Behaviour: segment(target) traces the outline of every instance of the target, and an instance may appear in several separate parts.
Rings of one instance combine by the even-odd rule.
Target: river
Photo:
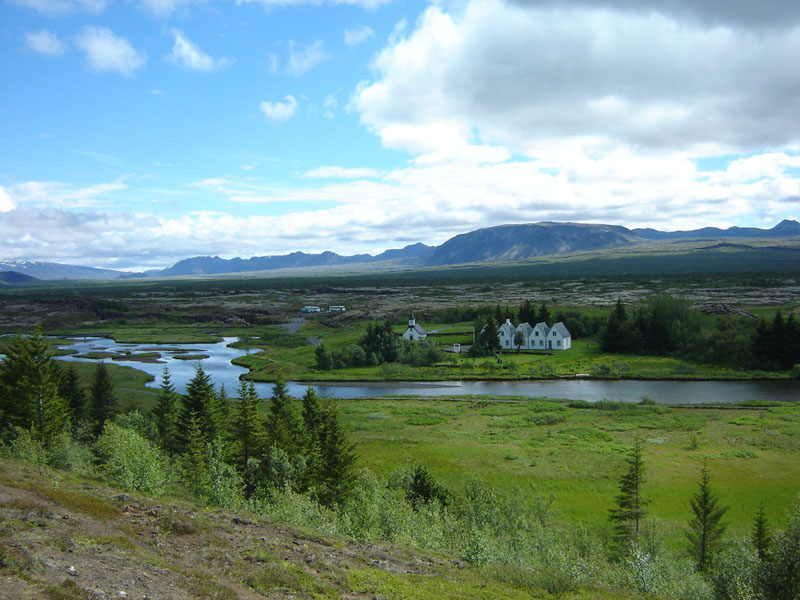
[[[785,401],[800,400],[800,383],[795,380],[751,381],[651,381],[568,379],[563,380],[501,381],[397,382],[335,382],[310,386],[318,391],[336,398],[356,398],[399,395],[404,396],[412,395],[429,397],[463,395],[545,397],[563,399],[595,401],[604,399],[631,402],[637,402],[646,397],[660,403],[671,404],[728,403],[744,400],[770,400]],[[231,364],[232,359],[248,354],[248,350],[237,349],[229,346],[236,338],[226,338],[219,343],[203,344],[123,344],[107,338],[90,337],[59,346],[83,354],[90,352],[160,352],[160,363],[113,361],[117,364],[131,366],[146,372],[155,378],[147,386],[158,389],[164,366],[168,367],[172,381],[178,391],[183,392],[187,383],[195,374],[197,360],[182,360],[174,357],[181,354],[202,354],[210,357],[200,361],[204,370],[217,386],[224,385],[228,395],[234,395],[239,385],[239,376],[246,373],[247,369]],[[298,382],[287,382],[288,392],[295,397],[301,397],[309,386]],[[268,397],[272,392],[272,384],[257,383],[256,388],[260,397]],[[69,356],[61,356],[64,361],[85,360]]]

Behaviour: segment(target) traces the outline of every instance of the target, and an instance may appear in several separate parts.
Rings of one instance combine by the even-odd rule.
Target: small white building
[[[563,322],[557,322],[552,328],[547,335],[548,350],[565,350],[571,348],[571,335],[567,329]]]
[[[402,335],[403,339],[413,341],[421,341],[426,339],[427,335],[426,331],[421,326],[417,325],[413,312],[412,312],[409,319],[407,328]]]
[[[515,345],[514,340],[516,332],[516,329],[511,322],[509,318],[507,321],[498,327],[498,336],[501,348],[505,350],[516,349],[517,346]]]

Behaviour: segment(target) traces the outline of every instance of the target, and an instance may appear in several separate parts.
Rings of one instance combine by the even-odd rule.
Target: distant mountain
[[[263,256],[246,259],[239,258],[227,259],[216,257],[196,257],[182,260],[165,269],[159,270],[150,270],[143,273],[127,276],[165,277],[228,274],[296,268],[342,265],[388,261],[400,261],[408,264],[417,263],[419,259],[432,249],[421,242],[400,249],[388,250],[376,256],[365,254],[344,256],[328,251],[317,254],[309,254],[299,251],[285,255]]]
[[[479,262],[493,262],[519,260],[536,257],[582,251],[602,249],[629,245],[639,240],[629,230],[620,226],[545,222],[536,224],[506,225],[482,229],[455,236],[434,250],[427,261],[428,265],[444,265]]]
[[[364,254],[345,256],[329,251],[311,255],[300,251],[284,255],[257,256],[247,259],[203,256],[184,259],[167,268],[150,270],[140,273],[128,273],[111,270],[34,261],[20,261],[0,262],[0,271],[10,271],[44,280],[65,279],[105,279],[143,277],[153,278],[231,274],[299,268],[367,264],[392,268],[438,266],[472,263],[515,261],[538,257],[621,247],[644,242],[694,239],[723,241],[729,239],[774,238],[800,236],[800,222],[786,219],[771,229],[736,227],[725,229],[710,227],[689,231],[666,232],[648,228],[632,229],[614,225],[548,222],[497,226],[456,235],[436,248],[418,242],[399,249],[389,249],[375,256]]]
[[[436,249],[423,243],[417,243],[403,247],[402,249],[395,249],[387,250],[373,258],[375,262],[387,260],[425,259]]]
[[[123,272],[112,270],[47,262],[18,260],[12,261],[0,262],[0,271],[12,271],[43,280],[66,280],[113,279],[121,276]]]
[[[37,278],[14,271],[0,271],[0,282],[8,284],[13,284],[15,285],[28,283],[33,281],[37,281]]]
[[[748,227],[731,227],[725,230],[713,227],[708,227],[695,230],[685,231],[664,232],[652,229],[634,229],[630,232],[639,237],[650,240],[663,240],[719,238],[757,238],[788,237],[800,235],[800,223],[793,220],[784,220],[771,229],[763,229]]]

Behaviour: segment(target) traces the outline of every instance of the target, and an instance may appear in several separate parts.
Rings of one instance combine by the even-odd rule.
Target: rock
[[[72,576],[77,576],[77,571],[74,566],[70,566],[67,570],[68,574]]]

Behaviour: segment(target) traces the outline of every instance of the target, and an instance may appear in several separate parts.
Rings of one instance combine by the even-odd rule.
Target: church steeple
[[[412,311],[410,315],[409,322],[408,321],[409,327],[411,327],[415,326],[416,323],[415,318],[413,311]]]

